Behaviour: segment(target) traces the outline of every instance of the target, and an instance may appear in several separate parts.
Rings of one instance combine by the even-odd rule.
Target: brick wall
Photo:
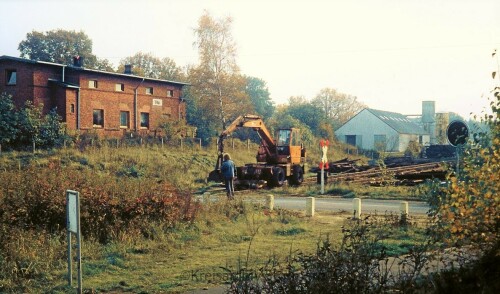
[[[59,114],[67,124],[68,129],[73,130],[77,129],[79,117],[80,123],[80,130],[87,132],[95,132],[102,136],[120,137],[127,132],[135,131],[135,126],[142,134],[153,133],[162,120],[185,120],[185,103],[181,102],[182,88],[183,84],[151,79],[144,79],[140,77],[89,70],[71,67],[64,67],[64,83],[62,83],[63,66],[29,61],[17,58],[0,58],[0,92],[6,92],[12,95],[17,107],[22,107],[26,100],[32,100],[36,104],[43,102],[45,114],[56,106]],[[104,114],[104,126],[93,125],[93,110],[102,110]],[[17,71],[17,85],[6,85],[6,72],[13,69]],[[140,113],[149,113],[149,128],[140,127]],[[120,126],[120,114],[123,110],[129,113],[129,125],[125,126]],[[97,88],[89,87],[89,81],[97,81]],[[123,91],[117,91],[116,84],[123,84]],[[135,100],[137,100],[137,116],[135,109]],[[145,90],[152,87],[152,93]]]

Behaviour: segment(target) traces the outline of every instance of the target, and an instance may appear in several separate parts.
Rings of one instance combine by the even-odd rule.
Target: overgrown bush
[[[271,257],[265,265],[257,269],[253,269],[243,262],[235,269],[225,268],[232,280],[228,293],[384,293],[392,291],[401,291],[407,293],[412,293],[426,290],[427,284],[418,280],[422,271],[429,260],[424,253],[429,249],[427,242],[413,247],[408,255],[400,259],[390,258],[382,241],[387,237],[382,230],[374,230],[386,224],[373,220],[368,216],[361,220],[349,220],[343,228],[343,236],[341,244],[337,247],[332,244],[328,238],[319,242],[315,254],[305,254],[297,251],[282,262],[275,257]]]
[[[437,241],[441,242],[445,245],[464,249],[470,252],[476,250],[480,251],[478,260],[471,260],[472,263],[453,271],[444,274],[438,281],[444,281],[445,285],[451,285],[447,279],[455,279],[459,289],[475,289],[471,292],[485,292],[498,293],[500,285],[495,281],[499,276],[498,265],[493,268],[481,266],[493,257],[497,259],[500,254],[500,216],[499,212],[500,200],[499,196],[500,192],[500,86],[496,86],[492,91],[493,95],[490,104],[492,113],[485,113],[481,119],[489,128],[489,133],[485,132],[473,134],[473,140],[469,140],[463,148],[462,160],[455,170],[451,170],[446,183],[442,184],[434,182],[428,185],[429,202],[431,207],[430,215],[435,219],[435,224],[431,229]],[[474,274],[474,279],[469,279],[471,270],[477,270]],[[497,73],[493,71],[493,78]]]
[[[46,115],[42,114],[43,105],[34,105],[31,101],[27,101],[23,108],[19,109],[15,108],[11,96],[5,93],[0,93],[0,144],[5,149],[9,148],[24,149],[34,146],[37,148],[49,148],[61,146],[66,138],[65,130],[60,118],[55,109],[53,109]]]
[[[83,169],[77,169],[61,166],[60,161],[52,160],[45,166],[38,166],[33,164],[23,170],[18,171],[0,172],[0,181],[2,185],[0,189],[0,226],[5,229],[42,230],[55,233],[61,232],[66,227],[65,200],[65,190],[69,189],[79,191],[81,196],[81,227],[83,235],[89,239],[95,239],[105,243],[131,231],[145,232],[152,221],[162,223],[166,229],[181,221],[189,221],[193,219],[198,205],[193,203],[190,195],[181,193],[168,183],[151,180],[139,180],[130,179],[124,180],[103,174],[99,174]]]
[[[50,159],[46,161],[33,160],[24,167],[0,170],[0,237],[0,291],[26,292],[35,282],[38,288],[45,283],[55,268],[61,268],[66,260],[64,254],[66,231],[66,206],[65,191],[68,189],[80,191],[80,211],[82,235],[87,242],[106,243],[123,240],[133,240],[161,238],[177,225],[191,222],[195,218],[199,205],[193,201],[189,193],[180,192],[167,182],[154,179],[147,179],[124,177],[117,177],[113,174],[98,173],[82,166],[75,167],[62,165],[60,159]]]

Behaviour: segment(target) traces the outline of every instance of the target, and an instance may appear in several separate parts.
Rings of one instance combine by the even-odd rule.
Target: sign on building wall
[[[162,101],[163,103],[162,99],[153,99],[153,106],[162,106]]]

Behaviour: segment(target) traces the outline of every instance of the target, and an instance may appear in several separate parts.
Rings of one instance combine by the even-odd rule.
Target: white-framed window
[[[153,87],[146,87],[145,90],[146,94],[151,95],[153,95]]]
[[[174,91],[172,90],[167,90],[167,97],[173,97],[173,95]]]
[[[17,83],[17,72],[16,70],[8,69],[10,70],[6,70],[6,85],[16,85]]]
[[[89,88],[98,88],[98,81],[96,80],[89,80]]]
[[[120,111],[120,128],[129,128],[130,122],[130,112],[128,111]]]
[[[149,113],[141,112],[140,115],[140,127],[143,128],[149,128]]]
[[[102,109],[94,109],[93,112],[93,126],[96,127],[104,127],[104,110]]]
[[[115,86],[115,91],[123,92],[125,88],[123,83],[116,83]]]

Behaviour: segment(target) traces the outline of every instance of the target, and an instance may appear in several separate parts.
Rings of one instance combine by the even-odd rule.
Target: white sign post
[[[322,153],[322,156],[320,164],[320,176],[321,190],[321,194],[324,194],[324,184],[325,169],[329,169],[327,154],[329,142],[328,140],[320,140],[320,145]]]
[[[78,286],[77,293],[82,293],[82,275],[81,252],[81,241],[80,218],[80,205],[79,192],[70,190],[66,190],[66,201],[67,205],[66,209],[67,221],[67,225],[68,261],[68,282],[69,286],[72,286],[72,240],[71,235],[72,233],[76,234],[77,261],[78,281]]]

